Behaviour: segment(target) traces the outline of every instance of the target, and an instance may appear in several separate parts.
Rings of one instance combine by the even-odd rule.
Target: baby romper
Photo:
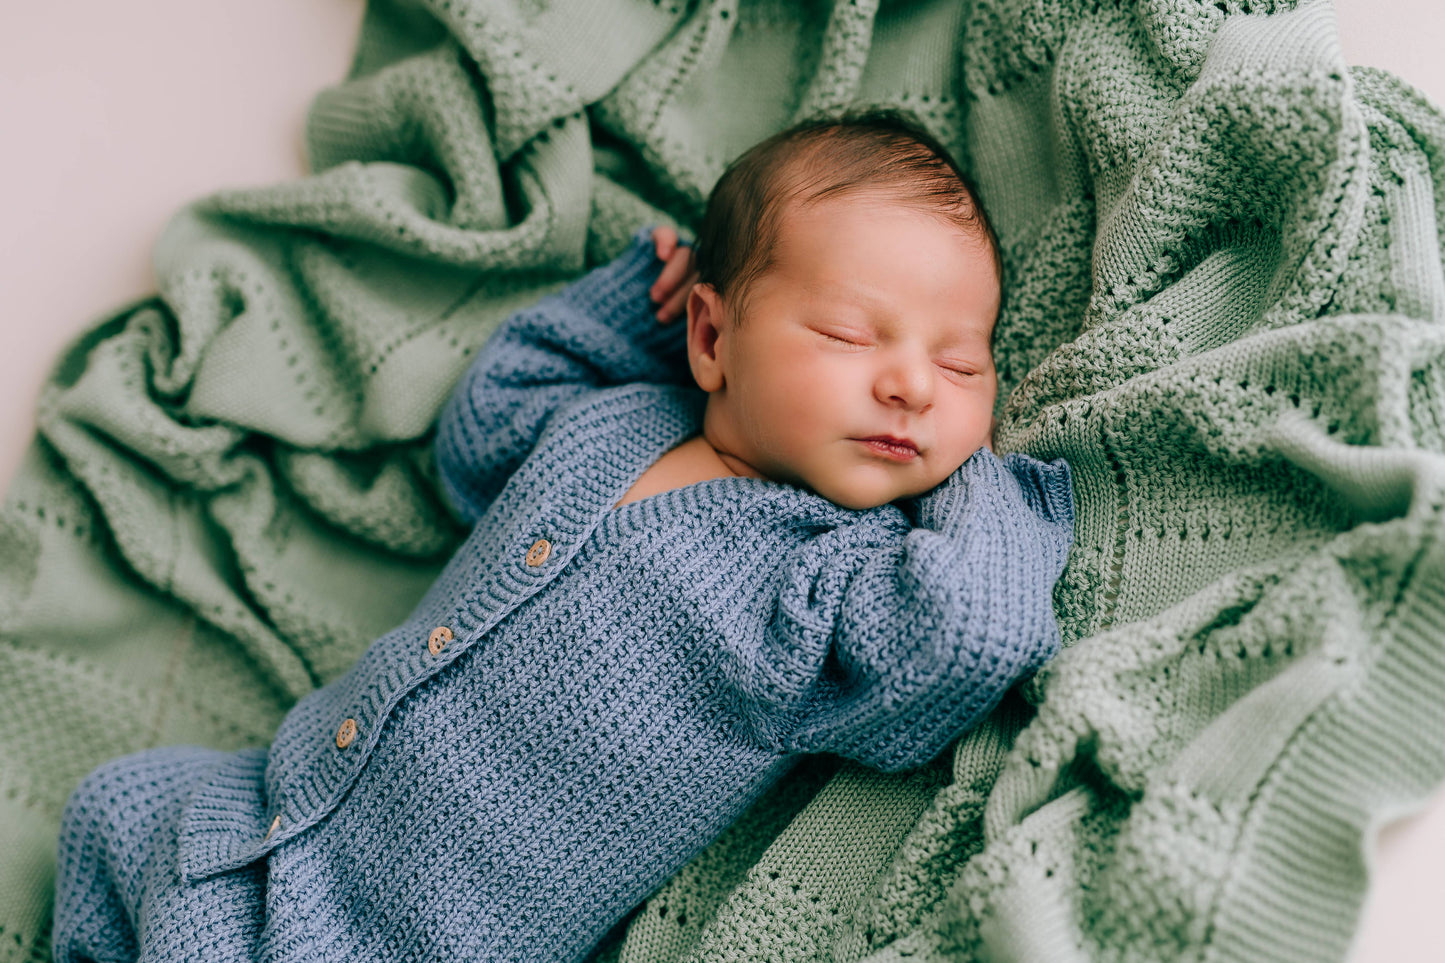
[[[105,763],[78,786],[63,817],[56,910],[56,960],[581,960],[616,922],[723,830],[804,753],[833,752],[888,771],[925,765],[1059,647],[1050,594],[1069,550],[1073,516],[1067,465],[981,450],[930,494],[860,512],[789,484],[750,477],[717,477],[612,507],[659,455],[700,431],[706,395],[689,382],[683,325],[658,325],[645,295],[661,269],[646,228],[622,256],[509,319],[486,343],[439,417],[435,452],[446,495],[474,530],[406,621],[374,642],[349,672],[294,705],[271,746],[228,753],[196,747],[158,747]]]

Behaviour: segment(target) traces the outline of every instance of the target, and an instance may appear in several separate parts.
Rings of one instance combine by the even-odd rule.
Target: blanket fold
[[[1077,538],[1053,601],[1067,649],[934,766],[888,775],[826,758],[802,767],[648,899],[593,955],[603,961],[1345,959],[1367,883],[1366,848],[1381,820],[1420,803],[1445,775],[1445,280],[1445,115],[1389,72],[1345,65],[1327,0],[927,0],[909,4],[864,0],[369,0],[349,77],[316,95],[305,128],[312,173],[293,182],[216,192],[177,211],[153,251],[157,292],[95,320],[54,363],[38,407],[38,432],[0,510],[0,960],[46,960],[56,829],[67,794],[100,761],[149,746],[189,742],[225,750],[266,744],[294,701],[345,670],[370,641],[405,619],[465,532],[441,495],[431,450],[438,407],[501,319],[619,253],[642,224],[693,225],[724,166],[755,141],[812,112],[873,103],[912,111],[972,172],[1004,248],[1006,294],[997,334],[999,447],[1072,466]]]

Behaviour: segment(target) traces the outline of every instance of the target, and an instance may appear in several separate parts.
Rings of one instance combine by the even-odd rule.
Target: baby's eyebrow
[[[887,326],[897,322],[897,314],[884,302],[863,289],[841,282],[836,282],[820,293],[822,305],[826,308],[833,306],[846,306],[861,310],[860,323],[875,330],[886,330]],[[981,347],[987,352],[989,324],[974,324],[961,319],[957,328],[949,332],[943,343],[943,347],[966,349]]]
[[[888,322],[895,320],[895,315],[884,303],[863,291],[840,284],[813,293],[815,307],[830,311],[840,308],[849,308],[858,310],[860,319],[871,326],[880,320]]]
[[[936,344],[939,350],[987,354],[989,349],[988,329],[986,325],[977,325],[961,320],[957,326],[950,329]],[[865,313],[856,319],[848,319],[845,323],[865,330],[874,336],[887,335],[894,323],[892,317],[884,315],[880,324],[880,316],[869,313]]]

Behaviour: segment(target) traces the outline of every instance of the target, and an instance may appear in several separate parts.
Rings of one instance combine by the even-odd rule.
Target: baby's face
[[[769,478],[800,484],[847,508],[868,508],[933,489],[988,441],[997,382],[988,339],[999,308],[1000,292],[991,250],[982,238],[965,236],[941,219],[882,199],[842,198],[790,210],[778,242],[774,268],[754,283],[741,324],[717,323],[712,344],[705,326],[728,308],[710,286],[698,285],[689,300],[689,351],[697,383],[710,393],[703,433],[718,451]]]

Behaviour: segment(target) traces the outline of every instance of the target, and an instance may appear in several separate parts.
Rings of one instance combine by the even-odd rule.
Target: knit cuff
[[[650,225],[633,231],[630,245],[616,259],[594,270],[551,296],[565,301],[577,310],[595,318],[651,360],[645,372],[628,372],[625,379],[692,385],[693,381],[686,355],[686,323],[683,318],[661,323],[656,317],[657,305],[650,300],[649,292],[665,264],[657,255],[651,236],[654,226]]]
[[[983,446],[943,482],[927,493],[903,504],[916,526],[946,532],[958,530],[969,510],[984,510],[983,501],[1002,497],[1016,509],[1024,508],[1048,524],[1061,530],[1066,539],[1071,538],[1074,519],[1070,468],[1061,458],[1046,463],[1020,453],[1011,453],[1001,458]]]

